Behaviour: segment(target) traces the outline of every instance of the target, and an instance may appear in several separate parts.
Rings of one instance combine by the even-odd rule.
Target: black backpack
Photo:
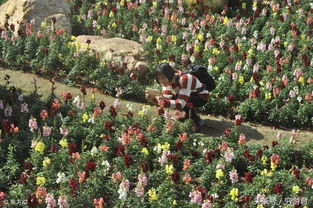
[[[188,68],[188,72],[186,73],[189,73],[194,76],[198,78],[200,82],[204,84],[206,86],[205,89],[209,90],[207,91],[212,91],[214,90],[216,86],[215,82],[213,78],[208,72],[206,68],[200,65],[193,64],[189,64],[187,68]]]

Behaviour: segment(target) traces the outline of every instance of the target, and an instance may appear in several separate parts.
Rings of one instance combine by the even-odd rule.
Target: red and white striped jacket
[[[206,86],[200,82],[196,77],[188,73],[186,73],[182,75],[183,71],[175,70],[175,74],[179,75],[179,80],[175,83],[167,86],[163,85],[162,86],[162,95],[167,99],[164,99],[164,107],[167,108],[178,109],[183,109],[187,104],[191,93],[196,93],[202,98],[205,100],[209,100],[209,91],[205,89],[199,91],[199,88],[203,88]],[[172,98],[177,98],[175,99],[170,99]]]

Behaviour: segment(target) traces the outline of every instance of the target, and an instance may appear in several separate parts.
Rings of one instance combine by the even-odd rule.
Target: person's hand
[[[155,97],[150,94],[149,93],[146,89],[145,93],[145,97],[147,101],[151,103],[156,105],[157,104],[158,104],[156,97]]]
[[[162,96],[157,96],[156,99],[157,103],[160,107],[164,108],[165,104],[165,98]]]

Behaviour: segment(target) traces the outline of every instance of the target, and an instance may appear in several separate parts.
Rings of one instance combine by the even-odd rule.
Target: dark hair
[[[158,83],[158,76],[162,75],[169,79],[171,81],[173,78],[175,73],[173,68],[167,63],[162,63],[160,64],[156,67],[155,78]]]

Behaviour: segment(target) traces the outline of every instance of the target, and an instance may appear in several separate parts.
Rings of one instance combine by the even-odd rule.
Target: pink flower
[[[276,165],[279,163],[280,157],[280,156],[274,153],[274,155],[273,153],[271,157],[270,158],[272,163]]]
[[[238,182],[238,174],[236,169],[233,169],[233,170],[229,172],[229,176],[231,181],[231,183],[235,183]]]
[[[45,137],[47,137],[51,135],[51,131],[52,131],[51,127],[45,126],[43,127],[43,131],[42,135]]]
[[[186,171],[190,166],[190,160],[186,159],[185,158],[184,163],[183,170]]]
[[[79,178],[79,183],[83,183],[85,181],[86,177],[86,172],[84,171],[82,172],[78,172],[77,174]]]
[[[54,195],[49,193],[46,195],[45,201],[47,205],[47,208],[52,208],[56,207],[56,200],[54,199]]]
[[[104,201],[103,197],[98,198],[100,199],[96,199],[95,197],[94,202],[95,208],[103,208]]]
[[[179,134],[179,138],[181,142],[183,142],[188,139],[188,133],[184,133],[180,135]]]
[[[60,196],[58,200],[58,202],[59,208],[68,208],[69,206],[69,204],[67,200],[67,197],[63,195],[64,196]]]
[[[194,203],[198,204],[200,207],[202,204],[202,193],[200,191],[196,190],[192,192],[190,192],[189,197],[191,198],[191,202]]]
[[[67,136],[69,132],[68,133],[68,129],[64,126],[60,127],[60,134],[62,134],[65,138]]]
[[[204,200],[203,204],[202,204],[201,208],[212,208],[212,205],[210,201],[208,200]]]
[[[38,127],[37,122],[35,118],[31,118],[29,121],[29,127],[31,132],[35,132],[33,131],[39,128]]]

